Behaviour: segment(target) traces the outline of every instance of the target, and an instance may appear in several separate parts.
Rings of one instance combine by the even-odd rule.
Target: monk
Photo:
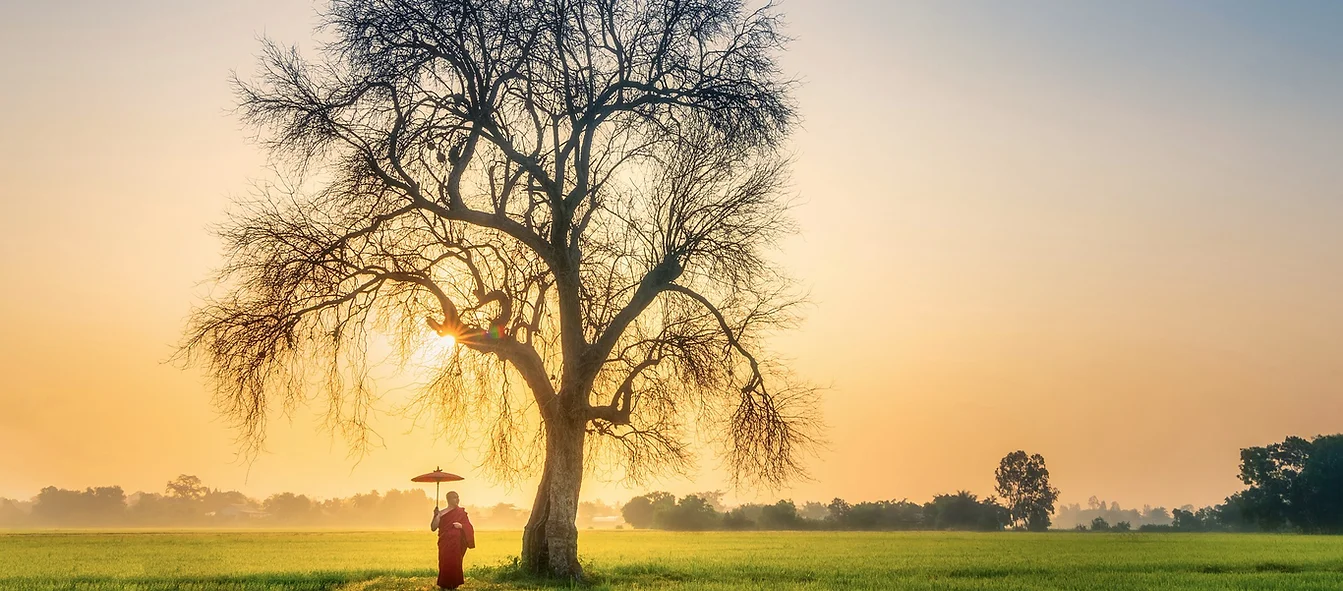
[[[475,547],[474,529],[468,518],[466,511],[459,506],[460,499],[457,491],[449,491],[446,495],[447,507],[440,511],[435,509],[430,525],[431,531],[438,531],[438,555],[439,573],[436,584],[442,589],[455,589],[464,583],[463,560],[466,550]]]

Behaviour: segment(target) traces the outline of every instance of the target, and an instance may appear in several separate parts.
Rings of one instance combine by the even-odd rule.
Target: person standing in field
[[[447,507],[440,511],[435,509],[430,525],[430,530],[438,532],[438,553],[439,573],[436,584],[441,588],[453,590],[464,583],[463,560],[466,550],[475,547],[474,529],[468,518],[466,511],[459,506],[459,494],[450,490],[446,495]]]

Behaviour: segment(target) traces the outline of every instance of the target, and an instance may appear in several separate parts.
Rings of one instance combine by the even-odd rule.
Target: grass
[[[676,589],[699,590],[773,589],[1050,590],[1330,590],[1343,589],[1343,537],[1191,534],[959,533],[746,532],[677,533],[634,531],[586,531],[581,534],[581,547],[596,589]],[[0,589],[7,591],[394,591],[432,588],[435,560],[433,535],[428,532],[260,531],[38,532],[0,533]],[[478,548],[467,554],[468,589],[515,589],[541,586],[506,565],[520,544],[515,532],[478,532]]]

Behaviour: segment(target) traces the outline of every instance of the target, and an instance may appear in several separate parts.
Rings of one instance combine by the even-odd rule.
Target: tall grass
[[[592,588],[719,590],[752,589],[1073,590],[1343,590],[1343,538],[1275,535],[1006,533],[706,532],[584,531],[580,540]],[[31,591],[153,591],[183,589],[199,591],[383,591],[432,588],[435,562],[434,537],[430,532],[351,532],[333,531],[179,532],[0,533],[0,590]],[[509,560],[519,546],[518,533],[480,532],[477,549],[467,554],[468,589],[511,589],[555,586],[530,577]]]

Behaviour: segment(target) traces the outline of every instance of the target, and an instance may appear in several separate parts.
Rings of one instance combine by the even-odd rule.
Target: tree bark
[[[577,538],[576,515],[583,475],[583,459],[585,432],[583,419],[556,418],[546,422],[547,446],[545,464],[532,511],[523,536],[522,561],[526,568],[538,574],[573,580],[581,580],[583,575],[577,554]]]

